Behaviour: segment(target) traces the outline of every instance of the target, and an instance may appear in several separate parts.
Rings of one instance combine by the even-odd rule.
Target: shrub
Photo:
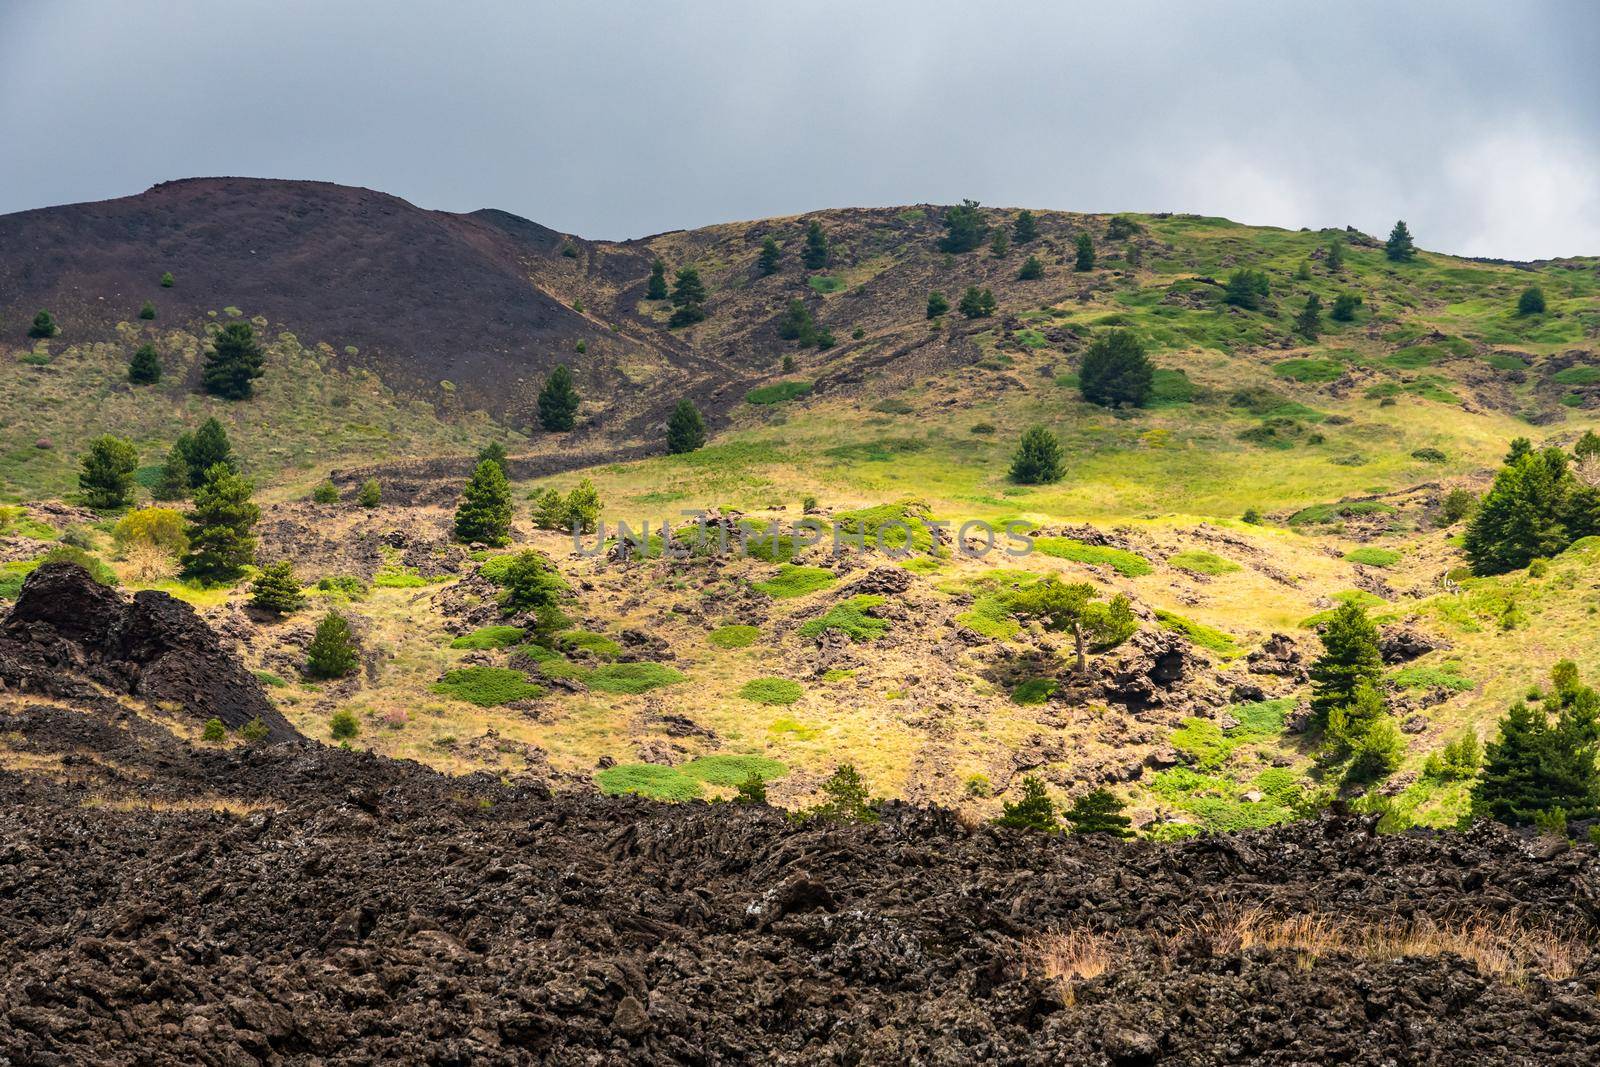
[[[1105,833],[1121,838],[1131,837],[1131,820],[1123,814],[1123,805],[1108,789],[1099,788],[1079,798],[1065,813],[1065,819],[1070,825],[1073,833]]]
[[[1021,245],[1029,243],[1037,238],[1037,225],[1035,217],[1030,210],[1022,209],[1014,219],[1012,238],[1016,244]]]
[[[752,772],[737,784],[736,789],[735,803],[746,804],[763,805],[767,804],[767,791],[765,781],[759,774]]]
[[[366,599],[370,591],[366,582],[356,576],[325,576],[317,582],[317,590],[350,601],[358,601]]]
[[[1024,776],[1021,782],[1021,797],[1015,802],[1005,802],[1002,807],[1002,814],[994,820],[996,825],[1012,828],[1048,832],[1061,830],[1054,803],[1049,797],[1044,781],[1032,774]]]
[[[653,263],[647,283],[645,296],[647,300],[665,300],[668,296],[668,285],[666,279],[666,264],[658,257]]]
[[[843,632],[854,642],[858,643],[875,639],[887,631],[889,623],[866,614],[870,609],[883,603],[884,598],[876,595],[858,595],[834,606],[822,616],[807,621],[798,630],[799,635],[806,638],[815,637],[827,630],[833,629]]]
[[[162,370],[158,353],[153,344],[143,344],[136,349],[128,367],[128,381],[133,384],[153,384],[160,381]]]
[[[226,729],[220,719],[214,717],[207,720],[202,731],[201,740],[206,743],[215,744],[220,743],[226,739]]]
[[[574,428],[581,400],[574,387],[571,373],[564,364],[557,364],[546,378],[537,400],[539,420],[543,429],[549,432],[566,432]]]
[[[53,337],[59,332],[59,328],[50,312],[46,310],[40,310],[34,317],[28,333],[29,337],[41,339],[47,339]]]
[[[240,731],[240,736],[244,741],[252,743],[264,740],[269,736],[270,730],[259,716],[255,716]]]
[[[1140,232],[1142,228],[1136,221],[1125,216],[1116,216],[1109,220],[1107,231],[1108,237],[1113,240],[1123,240],[1133,236]]]
[[[459,649],[484,650],[509,647],[522,641],[525,635],[524,628],[502,625],[485,627],[455,638],[450,644],[450,648]]]
[[[745,397],[746,402],[758,406],[767,406],[782,403],[806,394],[811,390],[813,384],[810,380],[798,379],[783,381],[750,390]]]
[[[1057,681],[1049,678],[1029,678],[1018,684],[1011,692],[1010,698],[1013,703],[1026,706],[1045,704],[1057,687]]]
[[[359,722],[356,715],[348,709],[339,709],[333,713],[330,719],[330,733],[335,739],[344,740],[356,737],[360,733]]]
[[[1063,474],[1061,446],[1055,435],[1043,426],[1032,426],[1025,431],[1013,456],[1008,474],[1011,480],[1019,484],[1047,484],[1059,481]]]
[[[521,672],[505,668],[482,666],[472,666],[448,670],[431,688],[433,692],[482,707],[500,706],[515,701],[540,697],[545,692],[542,688],[528,681]]]
[[[105,434],[91,440],[88,450],[82,458],[78,482],[86,504],[95,509],[116,509],[128,503],[133,489],[135,472],[138,466],[138,453],[130,442],[109,434]]]
[[[172,288],[174,284],[174,278],[171,272],[164,272],[161,278],[160,283],[161,287],[166,288]]]
[[[959,205],[947,208],[944,217],[945,234],[938,244],[940,250],[949,253],[964,253],[975,249],[988,233],[988,227],[979,208],[978,201],[966,199]]]
[[[516,554],[504,567],[501,600],[501,605],[505,613],[532,612],[555,606],[569,589],[559,572],[545,556],[533,550],[526,550]]]
[[[1241,570],[1241,565],[1207,551],[1199,550],[1187,550],[1170,556],[1167,560],[1168,565],[1195,573],[1211,576],[1216,576]]]
[[[623,647],[605,634],[582,630],[571,630],[559,635],[557,639],[562,648],[580,650],[604,659],[614,659],[623,653]]]
[[[787,773],[788,767],[780,761],[762,756],[749,755],[719,754],[699,757],[678,768],[681,773],[714,785],[734,787],[753,777],[762,782],[782,777]]]
[[[138,316],[142,320],[154,320],[157,316],[155,305],[150,301],[145,301],[140,310]]]
[[[290,561],[285,560],[267,564],[262,567],[252,586],[251,606],[281,616],[298,610],[304,606],[305,598]]]
[[[1270,285],[1267,276],[1262,271],[1247,269],[1240,269],[1232,272],[1226,283],[1224,297],[1226,303],[1248,310],[1258,310],[1269,293]]]
[[[1096,340],[1085,353],[1079,373],[1079,388],[1084,399],[1101,406],[1114,407],[1124,405],[1141,407],[1149,400],[1154,386],[1154,370],[1136,336],[1129,330],[1112,330]]]
[[[1019,281],[1036,280],[1042,278],[1044,274],[1043,264],[1036,255],[1029,255],[1020,268],[1017,277]]]
[[[1092,238],[1087,231],[1080,231],[1075,240],[1075,252],[1074,269],[1079,272],[1085,272],[1093,270],[1096,262],[1096,253]]]
[[[1381,567],[1388,567],[1399,561],[1403,554],[1396,550],[1374,547],[1365,547],[1353,550],[1345,554],[1344,559],[1349,562],[1368,566]]]
[[[772,275],[778,270],[780,261],[780,249],[778,243],[771,235],[767,235],[763,240],[760,252],[758,256],[758,269],[760,274],[764,276]],[[662,295],[665,296],[665,281],[663,276],[661,281]]]
[[[592,690],[627,695],[643,693],[658,688],[679,683],[687,679],[681,672],[661,664],[645,662],[607,664],[590,673],[587,683]]]
[[[749,647],[757,641],[761,632],[757,626],[735,624],[728,624],[711,631],[707,637],[708,642],[717,648],[730,649]]]
[[[798,683],[791,680],[773,677],[751,679],[740,688],[739,695],[743,699],[767,705],[791,705],[800,700],[804,692],[803,687]]]
[[[1048,536],[1034,538],[1034,549],[1048,556],[1086,564],[1109,566],[1125,577],[1140,577],[1153,573],[1154,568],[1148,559],[1131,551],[1101,546],[1093,546],[1067,537]]]
[[[312,495],[313,502],[320,504],[333,504],[339,501],[339,492],[336,486],[330,480],[326,480],[314,488]]]
[[[1349,293],[1341,293],[1336,296],[1330,314],[1335,321],[1344,322],[1354,321],[1357,311],[1363,302],[1362,296]]]
[[[205,390],[212,395],[231,400],[242,400],[252,397],[254,380],[261,376],[264,354],[249,323],[231,321],[214,337],[203,368],[202,379]]]
[[[666,436],[667,449],[670,454],[681,454],[695,451],[704,445],[706,437],[704,420],[695,405],[687,399],[682,399],[678,403],[668,421]]]
[[[1523,316],[1544,313],[1546,309],[1546,301],[1542,289],[1536,286],[1531,286],[1521,293],[1518,303],[1518,314]]]
[[[976,286],[969,286],[964,292],[958,304],[958,309],[968,320],[992,316],[997,308],[997,302],[991,290],[986,288],[981,289]]]
[[[353,672],[358,664],[358,656],[349,622],[345,617],[335,612],[328,612],[319,623],[307,651],[307,673],[314,678],[331,679],[343,677]]]
[[[695,799],[701,795],[701,787],[698,781],[683,774],[674,768],[650,764],[620,764],[597,772],[594,777],[601,792],[607,795],[619,795],[634,794],[661,801],[678,802]]]
[[[113,539],[123,551],[140,546],[151,548],[170,556],[180,555],[187,547],[184,516],[173,508],[147,507],[130,512],[121,518],[113,529]]]
[[[926,308],[926,319],[934,319],[948,312],[950,306],[946,297],[941,292],[935,291],[928,296]]]
[[[753,588],[777,599],[783,599],[800,596],[829,587],[838,580],[831,571],[820,568],[785,563],[781,565],[774,576],[764,581],[753,583]]]
[[[365,508],[375,508],[381,503],[381,485],[376,479],[368,479],[361,485],[356,498],[358,505]]]
[[[820,790],[827,799],[802,813],[804,818],[851,823],[874,822],[878,820],[878,815],[862,780],[853,765],[847,763],[839,766],[823,784]]]

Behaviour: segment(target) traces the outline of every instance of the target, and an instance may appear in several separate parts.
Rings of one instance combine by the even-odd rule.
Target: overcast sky
[[[1280,226],[1354,225],[1377,234],[1404,216],[1424,248],[1517,258],[1600,253],[1600,4],[1592,0],[1301,2],[946,2],[942,0],[761,0],[420,3],[407,0],[0,0],[0,212],[131,194],[167,178],[224,174],[328,180],[385,190],[432,209],[502,208],[567,231],[606,239],[826,207],[958,201],[1092,211],[1191,211]]]

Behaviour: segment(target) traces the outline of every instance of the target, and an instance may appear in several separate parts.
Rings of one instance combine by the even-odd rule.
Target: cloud
[[[1443,223],[1457,235],[1453,250],[1465,255],[1528,259],[1581,254],[1600,254],[1600,149],[1594,142],[1523,128],[1484,133],[1480,138],[1451,152],[1443,162],[1441,187],[1435,202]]]

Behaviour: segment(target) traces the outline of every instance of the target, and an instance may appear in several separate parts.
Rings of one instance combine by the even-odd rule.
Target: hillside
[[[641,792],[662,798],[726,797],[746,770],[763,771],[776,803],[801,808],[842,761],[855,764],[875,794],[995,813],[1025,774],[1039,774],[1063,798],[1111,785],[1153,834],[1264,826],[1289,819],[1320,783],[1303,713],[1317,626],[1341,600],[1363,602],[1385,629],[1387,699],[1406,737],[1403,768],[1380,786],[1411,819],[1451,825],[1465,812],[1466,783],[1424,776],[1424,759],[1469,727],[1485,738],[1506,706],[1569,657],[1588,679],[1600,674],[1591,541],[1574,544],[1540,571],[1461,580],[1460,523],[1445,513],[1451,489],[1481,493],[1514,437],[1569,447],[1600,412],[1600,260],[1488,264],[1433,254],[1391,263],[1375,238],[1348,231],[1281,231],[1186,215],[1095,216],[1039,210],[1032,240],[943,252],[944,207],[851,209],[669,233],[625,243],[587,242],[499,212],[430,213],[377,193],[306,183],[205,179],[164,185],[136,198],[0,217],[0,246],[28,250],[0,266],[0,492],[21,505],[0,528],[0,591],[14,595],[28,567],[63,537],[106,557],[125,586],[162,588],[197,605],[260,676],[287,723],[327,741],[336,711],[356,716],[355,746],[457,772],[529,775],[561,789]],[[178,432],[210,415],[224,423],[264,506],[259,558],[292,560],[311,603],[280,623],[246,609],[249,583],[201,589],[129,557],[110,535],[117,516],[83,511],[70,496],[82,441],[106,430],[133,440],[146,486]],[[595,484],[607,523],[672,520],[700,507],[752,524],[810,515],[844,531],[890,519],[1023,522],[1040,538],[1031,557],[970,559],[928,543],[905,560],[808,548],[795,557],[629,561],[574,553],[570,537],[533,528],[531,497]],[[512,547],[545,552],[571,589],[565,627],[544,644],[498,606],[497,552],[453,543],[450,518],[476,451],[492,441],[507,448],[517,510]],[[1004,596],[1050,575],[1130,598],[1138,633],[1073,678],[1068,639],[1006,615]],[[1158,369],[1148,405],[1107,410],[1080,397],[1078,365],[1092,340],[1119,327],[1141,339]],[[256,398],[234,404],[197,393],[199,358],[217,321],[250,320],[270,344]],[[312,625],[330,607],[351,617],[362,645],[362,670],[332,683],[302,675]],[[644,299],[651,262],[697,267],[710,293],[705,322],[673,329],[668,302]],[[575,433],[544,434],[531,419],[537,382],[557,360],[571,365],[584,402]],[[1064,446],[1066,478],[1044,486],[1012,485],[1005,472],[1024,427],[1048,426]],[[682,396],[699,402],[713,430],[706,448],[663,456],[661,421]],[[159,386],[130,387],[123,372],[131,348],[151,340],[167,368]],[[1227,302],[1230,273],[1261,270],[1268,290],[1252,309]],[[793,299],[832,345],[779,336]],[[993,291],[994,312],[967,319],[954,306],[969,286]],[[808,270],[800,258],[811,222],[827,236],[828,264]],[[29,341],[25,324],[39,306],[55,312],[62,334]],[[1293,323],[1311,293],[1325,308],[1315,340]],[[304,499],[330,472],[343,497],[330,505]],[[355,488],[371,477],[383,487],[378,507],[357,506]],[[1519,314],[1518,295],[1538,284],[1546,311]],[[1010,232],[1017,211],[982,209],[984,224]],[[1348,322],[1326,314],[1341,294],[1361,298]],[[782,248],[770,275],[758,263],[767,236]],[[1076,240],[1087,233],[1097,259],[1077,270]],[[930,317],[932,291],[953,306]]]

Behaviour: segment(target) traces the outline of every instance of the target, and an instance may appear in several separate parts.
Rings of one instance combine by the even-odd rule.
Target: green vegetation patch
[[[800,700],[804,693],[803,687],[797,682],[788,679],[773,677],[763,677],[750,680],[743,685],[739,691],[739,696],[747,700],[770,705],[790,705]]]
[[[1290,516],[1288,522],[1290,526],[1312,525],[1336,522],[1342,519],[1369,515],[1394,513],[1396,509],[1392,506],[1378,501],[1347,501],[1314,505],[1301,509]]]
[[[1052,557],[1088,564],[1109,566],[1125,577],[1137,577],[1152,574],[1154,569],[1150,561],[1142,555],[1126,550],[1092,545],[1067,537],[1050,536],[1035,538],[1034,543],[1035,550]]]
[[[829,295],[845,288],[846,284],[842,278],[831,275],[813,275],[808,280],[808,284],[813,290],[822,295]]]
[[[1194,644],[1224,656],[1236,656],[1244,651],[1231,635],[1169,611],[1156,610],[1157,620],[1163,628],[1185,634]]]
[[[1228,711],[1239,724],[1225,732],[1231,737],[1272,736],[1282,732],[1287,714],[1295,702],[1292,696],[1232,706]]]
[[[519,643],[526,633],[522,628],[511,626],[489,626],[455,638],[451,643],[451,648],[482,650],[504,648]]]
[[[500,706],[517,700],[538,698],[544,694],[543,689],[527,680],[521,672],[506,668],[479,666],[471,666],[448,671],[431,687],[433,692],[484,707]]]
[[[838,529],[844,533],[862,536],[869,546],[875,545],[882,550],[899,553],[906,550],[908,544],[912,550],[922,553],[930,552],[933,547],[932,535],[923,520],[931,519],[931,511],[924,502],[909,499],[890,504],[883,504],[839,513],[834,517]]]
[[[1046,703],[1058,686],[1057,680],[1047,678],[1030,678],[1017,685],[1010,694],[1012,702],[1019,705],[1040,705]]]
[[[595,772],[594,778],[601,792],[607,795],[634,794],[661,801],[678,802],[691,800],[700,796],[702,791],[700,781],[671,767],[643,763],[639,764],[621,764]]]
[[[776,405],[796,398],[809,392],[813,385],[812,381],[800,379],[777,382],[770,385],[758,387],[748,392],[745,398],[747,402],[753,405],[764,406]]]
[[[822,568],[783,563],[774,577],[753,584],[753,588],[777,599],[796,597],[827,588],[836,582],[837,578],[832,572]]]
[[[623,652],[622,646],[607,635],[578,629],[561,632],[556,638],[557,644],[564,649],[585,651],[602,658],[614,658]]]
[[[716,648],[733,649],[749,647],[759,639],[760,631],[756,626],[737,624],[728,624],[711,631],[707,636],[707,641]]]
[[[1558,371],[1551,376],[1551,380],[1557,383],[1565,385],[1589,385],[1600,383],[1600,367],[1588,366],[1573,366]]]
[[[1336,380],[1344,373],[1344,365],[1338,361],[1329,359],[1297,358],[1280,361],[1273,366],[1274,374],[1302,383],[1324,383]]]
[[[1362,547],[1346,553],[1343,558],[1349,562],[1369,566],[1384,568],[1391,566],[1399,561],[1403,554],[1396,550],[1377,547]]]
[[[1201,574],[1213,576],[1236,572],[1242,569],[1240,564],[1204,550],[1186,550],[1169,557],[1166,563],[1176,568]]]
[[[1447,661],[1439,664],[1412,664],[1398,670],[1391,675],[1391,680],[1397,687],[1408,690],[1446,690],[1456,692],[1466,692],[1475,688],[1476,683],[1461,673],[1462,665],[1455,661]]]
[[[617,694],[637,694],[684,681],[687,677],[675,669],[657,663],[636,662],[607,664],[589,673],[586,680],[590,689]]]
[[[836,629],[846,633],[853,642],[863,642],[877,638],[888,630],[889,622],[867,615],[868,610],[884,603],[884,596],[866,594],[854,596],[843,602],[835,605],[825,614],[803,624],[798,631],[801,637],[815,637],[827,630]]]
[[[1211,720],[1191,717],[1183,720],[1178,728],[1173,730],[1170,739],[1175,749],[1196,767],[1202,770],[1215,770],[1223,765],[1238,742],[1225,736],[1220,727]]]
[[[765,781],[776,779],[787,775],[788,767],[778,760],[756,755],[717,754],[695,758],[680,769],[682,773],[713,785],[732,787],[739,785],[753,775]]]

